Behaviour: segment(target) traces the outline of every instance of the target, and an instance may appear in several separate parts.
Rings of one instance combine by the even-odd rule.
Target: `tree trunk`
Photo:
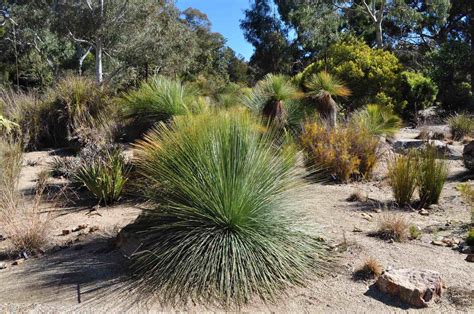
[[[264,107],[262,111],[262,115],[268,119],[270,121],[274,122],[278,125],[284,125],[286,121],[287,117],[287,112],[284,106],[284,105],[283,101],[271,100]]]
[[[322,120],[324,121],[329,129],[333,129],[336,128],[337,124],[337,105],[335,101],[333,99],[330,94],[326,93],[325,92],[322,96],[318,97],[318,111]]]
[[[382,24],[382,19],[376,22],[376,38],[377,48],[382,49],[383,47],[383,41]]]
[[[100,85],[103,81],[103,74],[102,55],[103,51],[102,43],[101,39],[97,39],[95,49],[95,62],[96,80]]]

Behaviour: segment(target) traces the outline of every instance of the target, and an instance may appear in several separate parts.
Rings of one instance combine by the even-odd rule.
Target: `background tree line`
[[[94,75],[98,82],[113,82],[125,87],[156,74],[161,74],[195,80],[205,78],[208,84],[225,84],[231,82],[247,83],[247,65],[241,56],[237,56],[233,50],[226,46],[226,41],[222,34],[211,32],[211,23],[205,14],[195,9],[178,10],[173,1],[163,0],[83,0],[77,1],[55,0],[9,0],[4,3],[4,11],[8,18],[2,17],[0,33],[0,85],[13,85],[23,89],[42,89],[49,85],[66,72],[74,72],[80,75]]]
[[[256,49],[249,63],[256,78],[260,79],[268,73],[296,74],[314,62],[322,62],[331,73],[331,59],[337,47],[341,49],[341,43],[349,42],[350,47],[357,49],[362,47],[353,45],[351,37],[356,37],[370,47],[382,49],[395,55],[406,70],[418,73],[432,80],[438,89],[436,100],[447,109],[468,110],[473,108],[474,71],[474,45],[472,39],[474,35],[474,1],[468,0],[255,0],[245,12],[245,18],[240,22],[246,38]]]

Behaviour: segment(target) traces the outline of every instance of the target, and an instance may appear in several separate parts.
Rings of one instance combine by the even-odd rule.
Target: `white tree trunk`
[[[376,38],[377,48],[382,49],[383,47],[383,41],[382,24],[382,20],[378,20],[376,23]]]
[[[103,50],[102,43],[101,39],[97,39],[95,47],[95,65],[96,79],[99,84],[103,82],[103,71],[102,58]]]

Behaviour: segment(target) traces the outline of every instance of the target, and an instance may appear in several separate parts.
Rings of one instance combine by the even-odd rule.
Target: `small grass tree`
[[[289,192],[300,184],[299,176],[294,166],[295,158],[288,150],[282,151],[273,144],[273,138],[269,132],[262,133],[262,129],[254,118],[241,111],[178,117],[169,125],[163,124],[149,133],[136,146],[136,159],[138,170],[146,179],[148,193],[144,196],[157,205],[144,213],[131,227],[141,238],[142,246],[132,258],[132,268],[146,291],[160,291],[160,295],[168,302],[192,300],[208,303],[241,304],[256,296],[266,299],[275,297],[278,292],[290,285],[300,285],[313,275],[323,269],[324,253],[320,242],[304,231],[302,221],[297,218],[299,214],[288,203]]]

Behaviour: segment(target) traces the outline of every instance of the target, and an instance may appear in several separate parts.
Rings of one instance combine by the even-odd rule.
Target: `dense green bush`
[[[325,70],[343,80],[352,92],[352,96],[348,100],[346,104],[350,104],[352,109],[356,109],[368,103],[380,103],[379,98],[383,97],[387,98],[387,101],[393,103],[398,96],[399,77],[402,67],[397,58],[394,54],[388,51],[379,49],[373,49],[363,42],[354,38],[338,42],[330,46],[327,52],[327,59],[321,59],[308,66],[299,77],[299,81],[303,86],[309,77],[313,74]]]
[[[401,107],[405,116],[410,117],[414,115],[418,110],[422,110],[433,105],[438,92],[438,88],[431,79],[415,72],[404,71],[400,75],[401,90],[401,96],[403,104]]]
[[[431,52],[427,55],[427,59],[430,63],[428,70],[430,76],[433,80],[440,88],[437,100],[442,104],[443,109],[450,111],[463,111],[473,106],[473,96],[471,90],[471,83],[470,79],[471,71],[471,50],[468,42],[457,40],[450,40]]]
[[[158,205],[148,210],[130,227],[141,239],[141,246],[132,258],[132,267],[146,291],[159,291],[165,302],[193,300],[208,303],[216,302],[241,304],[250,300],[252,296],[268,299],[287,286],[303,284],[313,273],[323,270],[318,262],[321,251],[320,242],[305,232],[295,208],[288,203],[289,192],[300,182],[294,166],[294,154],[281,154],[272,143],[271,132],[262,133],[258,121],[243,111],[223,112],[195,116],[191,115],[178,117],[168,126],[164,124],[147,134],[144,140],[138,143],[136,152],[138,172],[147,179],[146,197]]]
[[[373,104],[369,104],[363,109],[355,113],[351,118],[351,122],[355,125],[368,130],[372,135],[381,136],[393,136],[398,130],[401,125],[401,119],[394,113],[390,106],[382,106]]]

